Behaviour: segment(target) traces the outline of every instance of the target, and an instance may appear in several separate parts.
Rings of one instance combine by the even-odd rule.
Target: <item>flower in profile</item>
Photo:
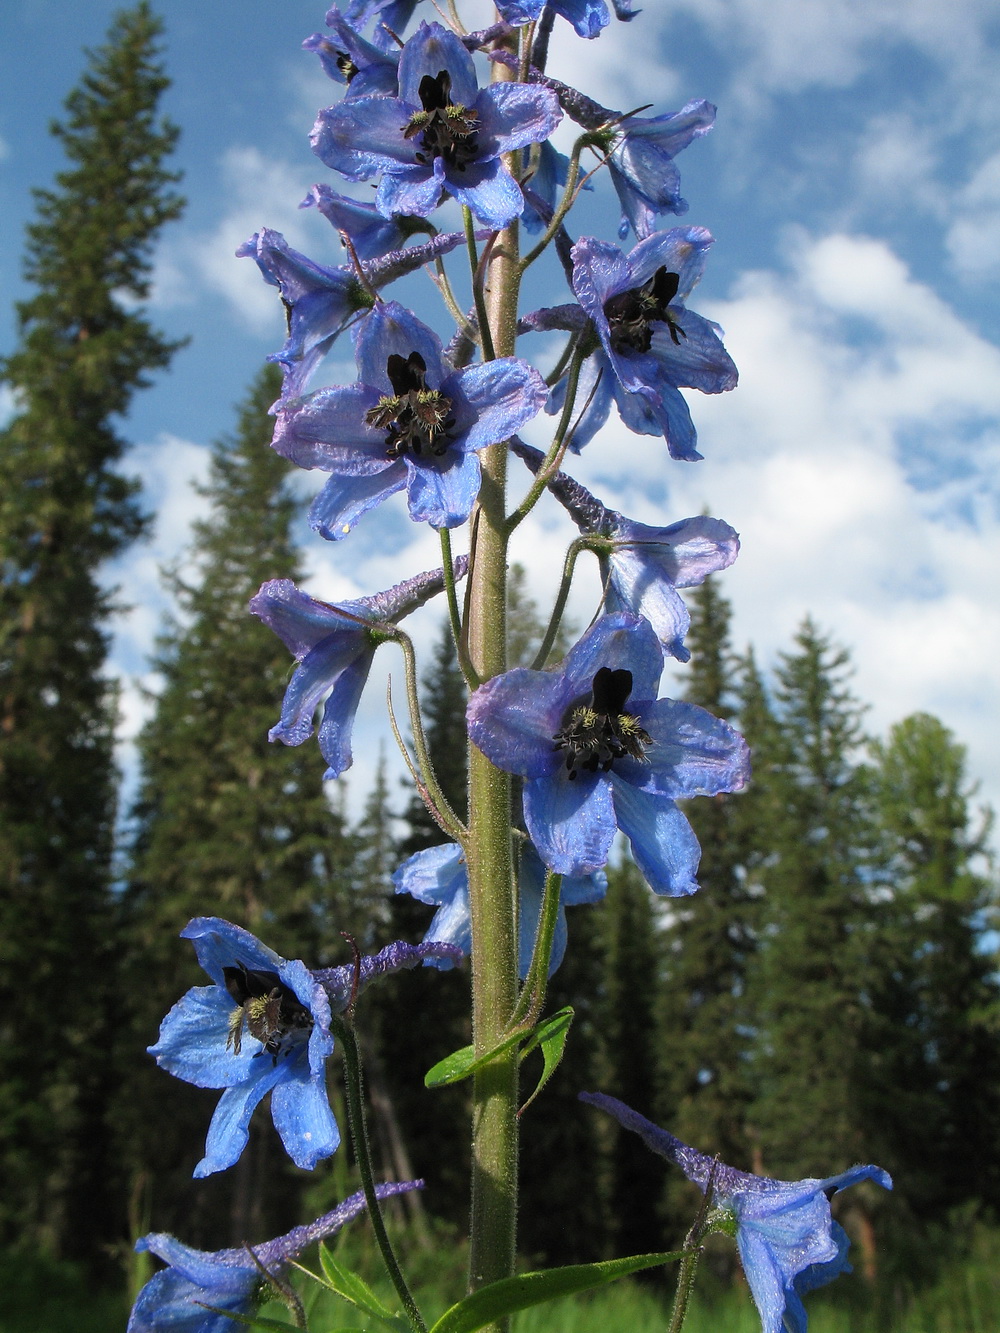
[[[152,1252],[169,1266],[155,1274],[142,1288],[131,1311],[126,1333],[231,1333],[238,1321],[215,1311],[222,1310],[237,1315],[250,1315],[267,1295],[266,1273],[280,1282],[289,1264],[314,1242],[332,1235],[367,1208],[364,1192],[358,1192],[318,1219],[259,1245],[208,1252],[189,1247],[168,1233],[150,1233],[136,1242],[135,1250]],[[376,1195],[380,1200],[423,1187],[422,1180],[376,1185]]]
[[[263,1097],[271,1092],[271,1116],[288,1154],[298,1166],[310,1169],[337,1149],[340,1135],[326,1093],[325,1064],[335,1045],[330,1030],[330,1003],[326,992],[302,961],[283,959],[244,929],[218,918],[194,918],[180,934],[193,942],[198,960],[214,984],[190,989],[164,1018],[157,1043],[149,1049],[163,1069],[199,1087],[224,1089],[208,1130],[205,1154],[193,1173],[200,1178],[228,1168],[237,1161],[247,1143],[250,1118]]]
[[[553,12],[570,22],[579,36],[589,39],[596,38],[611,20],[605,0],[550,0],[550,6]],[[497,10],[508,23],[518,26],[538,20],[547,0],[496,0]],[[623,0],[619,0],[616,10],[619,18],[629,18],[635,16],[621,7]]]
[[[369,95],[396,95],[398,87],[398,54],[389,46],[382,48],[360,37],[360,25],[352,22],[334,5],[327,13],[325,22],[331,34],[316,33],[303,41],[302,48],[316,53],[326,74],[336,82],[347,86],[346,99]]]
[[[601,398],[605,418],[613,395],[626,425],[638,433],[664,435],[672,457],[688,461],[698,459],[695,430],[680,387],[716,394],[736,387],[738,373],[719,336],[718,326],[687,309],[683,303],[701,276],[713,237],[702,227],[684,227],[658,233],[637,244],[627,256],[615,246],[591,237],[581,239],[573,248],[573,288],[582,308],[591,319],[602,348],[591,361],[605,386]],[[593,404],[587,437],[597,429],[598,406]]]
[[[621,611],[598,620],[572,649],[560,669],[542,672],[519,667],[485,682],[470,698],[467,714],[470,739],[497,767],[524,777],[524,812],[528,833],[544,863],[561,874],[582,875],[605,866],[617,827],[629,838],[637,866],[656,893],[678,896],[694,892],[700,849],[689,823],[676,804],[677,799],[740,789],[750,776],[746,743],[729,725],[693,704],[656,697],[664,660],[661,647],[649,622]]]
[[[680,1167],[690,1180],[704,1191],[711,1175],[714,1202],[731,1213],[741,1262],[765,1333],[806,1333],[807,1319],[801,1296],[851,1269],[846,1257],[849,1242],[845,1232],[832,1218],[828,1196],[868,1178],[887,1190],[893,1188],[890,1176],[875,1165],[858,1165],[833,1177],[789,1182],[749,1174],[725,1165],[719,1165],[710,1157],[691,1148],[614,1097],[596,1093],[580,1093],[581,1100],[607,1111],[624,1127],[640,1135],[649,1148]]]
[[[513,82],[495,83],[480,90],[472,57],[459,37],[436,23],[423,23],[399,56],[399,97],[371,96],[352,98],[320,112],[312,136],[313,149],[327,165],[353,180],[365,180],[382,173],[376,196],[377,207],[386,218],[400,213],[427,217],[447,192],[466,205],[485,226],[501,229],[521,213],[525,203],[519,187],[500,156],[549,137],[561,118],[558,100],[550,90]]]
[[[608,611],[628,610],[649,621],[665,653],[685,662],[691,658],[683,640],[690,624],[690,614],[676,589],[697,586],[709,575],[731,566],[739,551],[739,536],[727,522],[704,515],[683,520],[665,527],[655,527],[630,520],[608,508],[572,477],[560,471],[551,478],[547,487],[572,516],[582,534],[593,539],[591,545],[605,563],[607,572],[605,606]],[[536,473],[543,462],[543,453],[517,439],[510,447]]]
[[[331,472],[330,480],[311,506],[310,525],[327,539],[340,540],[364,513],[405,487],[410,517],[438,529],[456,527],[467,520],[479,491],[480,469],[477,451],[512,435],[539,411],[548,394],[540,374],[525,362],[511,356],[455,370],[447,362],[437,335],[397,302],[379,303],[359,328],[355,347],[360,380],[351,385],[333,387],[281,405],[272,447],[299,465]]]
[[[298,746],[312,735],[316,711],[325,699],[318,737],[321,752],[328,765],[326,777],[337,777],[352,764],[351,737],[355,715],[376,649],[395,623],[444,588],[443,573],[436,569],[413,577],[380,593],[334,606],[310,597],[288,580],[267,581],[249,603],[251,611],[273,630],[291,651],[298,662],[284,695],[280,721],[270,730],[268,739]],[[455,561],[455,579],[463,577],[468,563],[464,556]]]
[[[465,957],[471,953],[472,935],[467,866],[462,847],[449,843],[418,851],[393,873],[394,893],[407,893],[420,901],[438,908],[423,939],[425,944],[433,942],[455,944]],[[520,977],[525,978],[530,964],[541,909],[546,869],[533,846],[525,842],[521,847],[518,874],[520,892],[518,961]],[[607,892],[607,874],[599,870],[586,875],[564,877],[560,889],[560,903],[551,952],[549,974],[553,974],[562,961],[567,943],[566,906],[600,901]],[[444,970],[455,965],[449,955],[426,959],[426,964]]]

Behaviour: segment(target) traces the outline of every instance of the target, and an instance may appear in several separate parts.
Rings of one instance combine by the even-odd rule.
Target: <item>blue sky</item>
[[[736,643],[753,642],[768,665],[808,611],[855,655],[858,695],[872,703],[872,731],[920,708],[938,714],[970,748],[970,770],[991,802],[1000,803],[1000,480],[1000,101],[994,92],[1000,13],[989,0],[649,0],[641,16],[584,43],[560,19],[551,71],[622,111],[651,102],[654,115],[703,96],[719,105],[717,127],[678,158],[690,220],[717,236],[706,277],[690,304],[721,323],[742,379],[736,392],[713,398],[689,395],[706,461],[671,464],[661,444],[611,425],[573,465],[579,478],[633,518],[663,524],[709,508],[741,530],[744,551],[723,585],[736,605]],[[170,0],[162,5],[171,88],[164,105],[183,132],[178,161],[190,203],[184,220],[167,231],[158,254],[153,314],[168,334],[193,338],[170,372],[138,399],[126,428],[158,522],[156,536],[108,572],[135,609],[119,618],[113,667],[123,680],[125,742],[144,716],[139,688],[164,602],[156,568],[183,550],[190,521],[202,509],[190,480],[204,473],[206,444],[232,425],[232,409],[264,356],[282,340],[282,312],[250,262],[231,257],[237,245],[261,225],[273,226],[320,262],[340,262],[340,249],[324,220],[295,206],[312,183],[333,178],[308,148],[314,110],[340,96],[299,43],[323,25],[324,7],[299,0]],[[31,217],[30,187],[48,185],[61,159],[45,129],[82,69],[81,48],[101,42],[116,5],[82,0],[68,8],[55,0],[7,0],[0,21],[0,202],[4,220],[0,352],[11,347],[24,222]],[[433,535],[408,525],[402,503],[391,502],[337,547],[307,537],[312,590],[327,598],[371,592],[437,560]],[[520,552],[535,568],[539,600],[553,587],[569,533],[554,508],[542,507],[520,535]],[[383,682],[375,680],[362,709],[356,791],[363,791],[384,723]],[[573,230],[614,238],[618,212],[601,177]],[[581,626],[592,614],[597,585],[584,579],[572,611]],[[426,318],[436,297],[426,284],[406,288]],[[353,379],[345,344],[325,382]],[[472,26],[486,18],[487,5],[462,4]],[[434,632],[435,612],[417,630],[423,640]],[[539,299],[566,300],[554,284]]]

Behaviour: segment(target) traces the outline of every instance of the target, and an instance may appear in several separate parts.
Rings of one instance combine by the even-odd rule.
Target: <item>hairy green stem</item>
[[[475,234],[474,218],[468,206],[463,206],[463,212],[467,245],[472,281],[473,295],[479,326],[480,340],[485,360],[494,360],[497,355],[494,344],[489,319],[489,315],[480,270],[480,261]]]
[[[508,536],[529,514],[544,492],[551,477],[557,469],[568,442],[581,371],[587,352],[582,344],[577,344],[570,366],[563,409],[553,441],[524,499],[512,513],[507,521]]]
[[[530,965],[520,998],[512,1019],[512,1026],[523,1024],[533,1027],[540,1016],[544,1003],[548,979],[552,948],[558,916],[562,879],[561,875],[548,871],[546,875],[543,897]]]
[[[575,201],[579,174],[580,157],[584,147],[591,141],[589,136],[581,136],[574,145],[570,160],[566,184],[563,194],[550,222],[539,241],[520,261],[520,270],[522,274],[544,251],[554,238]]]
[[[461,612],[458,604],[457,591],[454,575],[454,570],[450,532],[447,528],[440,528],[439,535],[442,553],[442,563],[451,630],[460,668],[470,690],[474,690],[481,683],[471,663],[465,646]]]
[[[578,538],[568,548],[564,563],[563,575],[547,629],[532,665],[532,669],[537,670],[543,669],[554,644],[565,608],[572,582],[577,557],[582,550],[587,549],[586,539]]]
[[[438,782],[423,730],[420,710],[415,657],[412,642],[406,633],[397,629],[393,633],[393,637],[400,647],[404,657],[405,672],[408,706],[414,745],[422,783],[426,790],[427,796],[434,807],[431,811],[442,828],[458,841],[463,842],[468,832],[461,820],[451,807]]]
[[[401,1301],[414,1333],[426,1333],[427,1326],[416,1304],[398,1264],[384,1224],[379,1201],[377,1197],[363,1099],[363,1081],[360,1054],[355,1033],[349,1022],[334,1018],[330,1025],[342,1042],[348,1117],[352,1141],[376,1241],[389,1276]]]

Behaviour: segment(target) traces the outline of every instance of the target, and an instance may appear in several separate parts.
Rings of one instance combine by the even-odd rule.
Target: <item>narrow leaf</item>
[[[683,1251],[633,1256],[591,1264],[577,1265],[523,1274],[491,1284],[471,1294],[449,1309],[432,1327],[429,1333],[473,1333],[489,1324],[531,1306],[602,1286],[635,1272],[682,1258]]]
[[[510,1049],[524,1039],[526,1032],[522,1030],[510,1034],[491,1050],[477,1058],[474,1049],[471,1045],[454,1052],[433,1066],[424,1077],[425,1086],[430,1088],[444,1086],[463,1080],[488,1064],[500,1054]]]
[[[536,1028],[531,1040],[521,1054],[521,1060],[537,1046],[541,1048],[543,1059],[543,1070],[537,1086],[519,1110],[518,1115],[522,1115],[540,1093],[555,1071],[563,1056],[570,1026],[574,1017],[574,1009],[568,1006],[556,1013]]]
[[[247,1315],[218,1307],[202,1302],[195,1302],[205,1309],[248,1327],[280,1331],[280,1333],[302,1333],[296,1325],[283,1321],[273,1319]]]
[[[374,1292],[360,1276],[339,1263],[326,1245],[321,1243],[319,1250],[321,1266],[329,1286],[334,1292],[392,1329],[407,1330],[409,1326],[401,1316],[394,1314],[382,1303]]]

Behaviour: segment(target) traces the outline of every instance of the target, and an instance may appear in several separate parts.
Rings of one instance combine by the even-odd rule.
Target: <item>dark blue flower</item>
[[[372,38],[378,48],[388,52],[398,50],[393,34],[400,36],[409,22],[419,0],[348,0],[344,17],[359,33],[374,19],[375,25]]]
[[[149,1049],[160,1065],[176,1076],[199,1087],[224,1089],[208,1130],[205,1154],[193,1173],[199,1178],[233,1166],[246,1146],[251,1115],[267,1092],[271,1093],[271,1116],[287,1152],[298,1167],[310,1168],[336,1150],[340,1136],[326,1093],[325,1063],[335,1044],[330,1033],[330,1003],[326,992],[302,961],[283,959],[242,928],[217,918],[195,918],[180,934],[193,941],[199,962],[215,984],[192,988],[170,1011],[161,1025],[159,1041]]]
[[[472,695],[467,712],[470,739],[497,767],[524,777],[524,814],[529,835],[545,864],[562,874],[584,875],[606,864],[617,827],[629,838],[637,865],[655,892],[675,896],[695,892],[699,847],[691,827],[674,802],[684,797],[737,790],[749,779],[749,763],[746,743],[732,728],[696,705],[655,697],[663,664],[663,651],[649,623],[623,611],[598,620],[571,651],[558,671],[514,669],[487,682]]]
[[[406,44],[399,60],[399,97],[371,96],[352,99],[320,112],[312,137],[313,149],[326,164],[351,179],[366,180],[382,171],[375,204],[386,218],[396,214],[429,215],[447,192],[467,206],[484,225],[501,229],[522,212],[524,201],[519,187],[500,159],[502,154],[548,138],[561,118],[557,97],[548,90],[508,81],[479,88],[472,57],[458,36],[435,24],[423,24]]]
[[[739,537],[733,528],[721,520],[702,515],[659,528],[636,522],[608,508],[572,477],[560,471],[549,480],[548,488],[569,512],[582,534],[596,538],[592,548],[599,553],[607,571],[605,605],[607,611],[627,610],[648,620],[666,653],[684,662],[691,657],[683,642],[691,618],[676,588],[697,586],[709,575],[731,566],[739,552]],[[539,451],[517,439],[511,446],[533,472],[537,472],[545,456]]]
[[[384,631],[444,588],[444,579],[440,569],[412,577],[386,591],[335,606],[310,597],[288,580],[275,580],[265,583],[251,601],[249,609],[277,633],[298,662],[284,695],[280,722],[269,732],[269,740],[299,745],[312,735],[316,711],[325,698],[319,730],[319,747],[328,765],[326,777],[336,777],[352,764],[351,739],[354,718],[377,646],[385,639]],[[455,577],[461,579],[466,569],[465,556],[455,562]]]
[[[379,303],[358,329],[356,348],[359,379],[355,384],[322,390],[281,406],[272,447],[302,467],[322,469],[333,474],[311,508],[310,524],[325,537],[337,541],[348,533],[363,514],[405,487],[410,517],[439,529],[456,527],[467,520],[479,491],[480,467],[476,451],[512,435],[538,412],[548,392],[538,372],[518,358],[503,358],[453,371],[446,361],[437,335],[397,302]]]
[[[713,1172],[713,1202],[734,1214],[739,1255],[762,1322],[762,1333],[806,1333],[807,1319],[801,1296],[851,1269],[846,1257],[849,1241],[842,1228],[832,1218],[828,1195],[868,1178],[888,1190],[893,1187],[888,1173],[874,1165],[858,1165],[834,1177],[788,1182],[744,1173],[726,1165],[715,1165],[712,1158],[692,1149],[612,1096],[582,1092],[581,1099],[610,1113],[626,1128],[639,1134],[648,1147],[677,1165],[704,1191]]]
[[[266,1282],[261,1268],[280,1280],[291,1262],[316,1241],[331,1236],[367,1208],[364,1194],[360,1191],[317,1220],[259,1245],[209,1252],[191,1248],[167,1233],[150,1233],[136,1242],[135,1250],[151,1252],[168,1264],[142,1287],[131,1312],[126,1333],[232,1333],[237,1321],[205,1308],[209,1306],[249,1316],[266,1296]],[[423,1186],[422,1180],[376,1185],[376,1195],[382,1200]]]
[[[385,219],[373,204],[338,194],[325,184],[316,184],[299,206],[304,208],[315,206],[337,231],[348,236],[360,260],[373,260],[389,251],[401,248],[417,229],[426,231],[428,226],[423,220],[404,217]]]
[[[598,390],[574,439],[578,449],[604,422],[613,396],[626,426],[640,434],[664,435],[672,457],[688,461],[698,459],[695,430],[680,387],[693,388],[712,395],[734,388],[738,373],[722,343],[716,325],[684,307],[683,302],[701,276],[712,237],[703,227],[672,228],[638,243],[627,256],[615,246],[591,237],[581,239],[573,248],[573,287],[581,306],[592,321],[602,348],[591,360],[577,396],[585,403],[589,385],[599,375]],[[548,408],[556,410],[561,394],[556,392]]]
[[[450,842],[417,852],[399,867],[392,877],[395,892],[409,894],[418,900],[437,908],[423,942],[451,943],[467,956],[471,951],[472,935],[467,867],[462,847]],[[519,909],[519,974],[524,979],[529,967],[541,909],[546,870],[534,848],[526,842],[521,848],[519,867],[520,904]],[[567,942],[565,906],[600,901],[607,892],[607,874],[599,870],[583,876],[563,878],[560,890],[560,903],[550,962],[550,975],[557,969],[564,956]],[[455,965],[448,956],[428,959],[426,964],[444,970]]]
[[[392,43],[383,47],[372,44],[359,35],[361,25],[351,21],[334,5],[326,14],[326,23],[332,34],[315,33],[302,43],[303,49],[316,52],[327,75],[336,82],[347,85],[346,99],[379,94],[395,96],[398,88],[398,51]]]
[[[550,9],[571,23],[579,36],[590,39],[597,37],[610,20],[609,14],[605,0],[549,0]],[[508,23],[518,26],[538,20],[547,0],[496,0],[497,10]],[[618,13],[618,17],[632,17],[633,15]]]

